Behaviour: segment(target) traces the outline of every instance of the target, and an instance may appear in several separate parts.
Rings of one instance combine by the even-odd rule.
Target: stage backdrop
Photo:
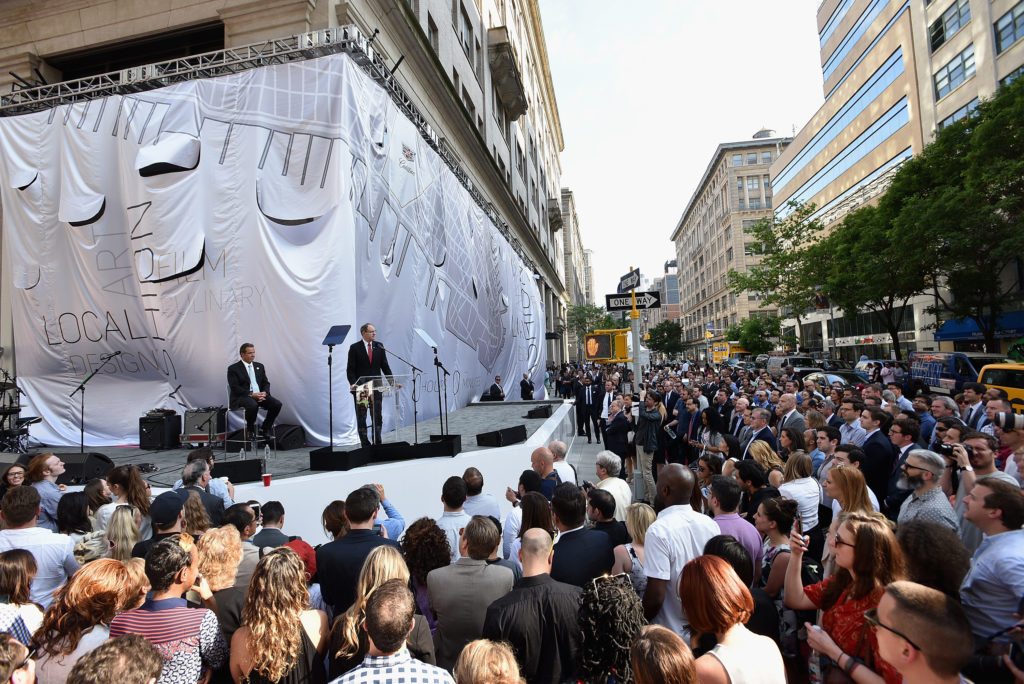
[[[0,120],[0,163],[5,285],[13,288],[13,319],[23,414],[42,417],[31,434],[49,444],[76,444],[81,395],[68,396],[108,353],[119,352],[86,386],[86,444],[105,445],[137,442],[139,416],[153,407],[201,407],[227,404],[226,367],[238,359],[239,344],[251,341],[284,408],[279,422],[303,424],[312,443],[328,442],[328,353],[320,343],[331,325],[350,324],[354,329],[333,354],[335,443],[356,443],[355,416],[345,372],[348,346],[359,339],[358,325],[373,321],[396,374],[410,372],[395,353],[425,370],[418,387],[421,434],[437,431],[437,397],[432,350],[414,330],[420,328],[438,343],[441,361],[450,369],[451,408],[478,397],[500,373],[509,398],[518,398],[521,373],[530,373],[542,398],[544,383],[544,315],[533,274],[384,91],[343,54],[191,82],[130,96],[106,98]],[[402,389],[399,421],[412,424],[411,385]],[[385,407],[385,430],[395,425],[393,411]]]

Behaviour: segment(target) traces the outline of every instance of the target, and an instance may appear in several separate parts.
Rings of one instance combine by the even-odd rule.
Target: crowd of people
[[[604,443],[592,472],[578,472],[563,441],[536,448],[517,482],[488,482],[485,461],[443,480],[437,514],[407,524],[380,484],[370,483],[324,505],[321,522],[328,541],[315,545],[291,534],[281,502],[236,501],[233,487],[212,476],[213,456],[207,448],[192,451],[174,488],[153,496],[136,466],[119,466],[75,493],[56,484],[64,466],[58,455],[40,454],[0,475],[0,681],[162,683],[505,682],[904,682],[1024,681],[1018,646],[1024,585],[1024,423],[995,388],[966,385],[963,398],[905,397],[890,387],[826,388],[729,367],[715,369],[687,363],[650,369],[639,381],[616,367],[563,368],[555,382],[576,404],[578,437]]]

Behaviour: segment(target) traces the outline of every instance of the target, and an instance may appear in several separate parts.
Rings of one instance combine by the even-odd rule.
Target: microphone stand
[[[442,435],[445,436],[449,435],[447,426],[448,416],[447,378],[450,374],[438,358],[437,347],[433,347],[434,357],[434,362],[437,379],[438,393],[439,417],[441,424]],[[443,383],[444,403],[443,413],[441,396],[442,388],[442,380],[441,375],[442,371],[444,375]]]
[[[334,344],[328,344],[328,356],[327,363],[329,371],[329,440],[330,450],[333,454],[333,350]]]
[[[417,384],[417,373],[422,373],[423,371],[409,361],[400,356],[392,350],[386,349],[385,351],[404,363],[410,367],[412,371],[412,384],[413,382],[412,394],[414,417],[414,444],[418,444],[418,399],[416,386]]]
[[[101,356],[102,363],[86,377],[78,387],[68,396],[73,397],[76,393],[81,392],[82,396],[80,407],[80,454],[84,454],[84,420],[85,396],[85,386],[96,374],[102,370],[111,359],[120,354],[120,352],[116,352],[105,356]]]

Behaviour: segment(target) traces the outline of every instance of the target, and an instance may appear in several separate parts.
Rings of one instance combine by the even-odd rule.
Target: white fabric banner
[[[226,367],[237,360],[239,344],[251,341],[284,408],[278,422],[301,424],[314,445],[328,442],[328,366],[323,337],[333,324],[351,324],[352,333],[334,352],[333,384],[335,444],[357,443],[355,415],[345,371],[348,345],[359,340],[358,325],[373,322],[396,375],[411,372],[398,355],[422,368],[418,408],[421,423],[438,415],[432,351],[413,330],[421,328],[438,343],[440,359],[452,373],[448,384],[450,408],[465,406],[501,374],[508,398],[518,398],[521,374],[530,373],[541,399],[545,366],[544,311],[533,275],[455,177],[386,94],[345,55],[337,55],[191,82],[134,95],[111,97],[0,120],[0,174],[6,286],[13,288],[13,319],[22,414],[41,416],[31,435],[51,445],[77,444],[81,394],[69,396],[109,353],[118,352],[86,386],[85,443],[98,446],[138,442],[138,416],[157,406],[184,410],[168,395],[180,384],[179,398],[190,408],[227,404]],[[400,391],[400,416],[385,405],[385,430],[412,423],[411,386]]]

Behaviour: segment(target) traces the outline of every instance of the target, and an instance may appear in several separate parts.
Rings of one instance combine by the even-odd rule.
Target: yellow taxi
[[[989,387],[995,387],[1006,391],[1015,413],[1024,413],[1024,364],[1014,363],[998,363],[984,366],[980,371],[978,381]]]

